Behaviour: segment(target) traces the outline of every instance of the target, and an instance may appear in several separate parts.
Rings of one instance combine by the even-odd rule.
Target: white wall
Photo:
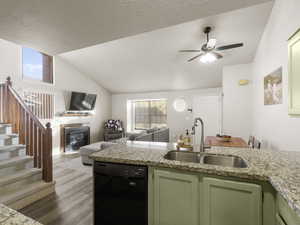
[[[55,96],[55,111],[56,117],[51,121],[53,130],[53,144],[55,153],[59,152],[60,140],[60,134],[59,132],[61,124],[70,123],[87,123],[91,128],[91,142],[99,141],[102,137],[101,129],[103,128],[103,121],[111,117],[111,94],[105,89],[89,78],[72,67],[59,57],[54,57],[54,78],[55,80],[54,85],[43,84],[36,82],[24,80],[22,78],[21,53],[21,46],[15,44],[4,40],[0,40],[0,82],[4,82],[7,76],[11,76],[13,83],[13,87],[17,89],[20,93],[24,90],[34,90],[49,93],[53,93]],[[95,108],[95,115],[87,117],[76,118],[70,117],[61,117],[57,115],[68,109],[68,96],[70,91],[75,91],[93,93],[97,94],[98,96]]]
[[[193,117],[196,118],[200,117],[203,120],[204,124],[204,137],[209,136],[215,136],[216,134],[220,134],[222,129],[222,97],[221,93],[217,96],[195,96],[193,100]],[[199,145],[200,145],[201,141],[201,126],[197,126],[195,130],[196,134],[194,138],[194,144]]]
[[[253,104],[254,134],[263,140],[266,146],[274,149],[289,150],[296,150],[300,151],[300,140],[299,136],[300,132],[300,118],[291,116],[288,115],[288,81],[287,64],[288,60],[287,47],[287,40],[296,30],[300,28],[300,0],[276,0],[273,10],[261,41],[253,64],[253,83],[254,81]],[[263,79],[266,75],[280,67],[281,65],[283,68],[283,104],[279,105],[264,106]]]
[[[253,111],[252,102],[252,64],[240,64],[242,65],[227,66],[223,68],[223,95],[223,132],[230,135],[240,137],[248,141],[249,136],[252,132],[252,109]],[[250,81],[248,85],[244,86],[239,86],[239,80],[246,79]]]
[[[176,112],[173,108],[173,102],[176,98],[183,97],[185,98],[190,108],[193,103],[193,98],[196,96],[218,96],[221,92],[221,88],[214,88],[212,89],[201,89],[186,91],[159,92],[146,93],[128,94],[120,94],[112,95],[112,118],[116,119],[120,119],[125,122],[124,126],[126,127],[127,123],[127,112],[126,107],[127,100],[148,99],[154,99],[165,98],[168,100],[167,113],[167,122],[170,129],[170,138],[172,142],[175,136],[183,132],[185,128],[191,129],[193,122],[193,114],[186,112]]]

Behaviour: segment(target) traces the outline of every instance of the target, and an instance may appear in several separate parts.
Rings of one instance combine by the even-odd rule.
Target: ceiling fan
[[[204,32],[207,38],[207,42],[202,46],[201,50],[180,50],[180,52],[199,52],[201,53],[189,59],[188,62],[190,62],[198,58],[200,58],[200,61],[203,63],[211,63],[219,59],[223,58],[223,55],[217,52],[220,51],[227,50],[244,46],[244,44],[243,43],[239,43],[228,45],[217,47],[216,48],[217,41],[216,39],[210,38],[209,37],[210,31],[211,33],[212,27],[208,27],[210,26],[204,28]]]

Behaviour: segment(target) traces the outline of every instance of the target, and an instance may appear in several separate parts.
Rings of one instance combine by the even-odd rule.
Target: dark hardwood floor
[[[20,212],[40,222],[45,225],[92,225],[93,208],[92,205],[92,192],[93,188],[92,183],[92,167],[83,166],[80,161],[79,155],[75,154],[70,155],[65,155],[54,158],[54,179],[56,182],[56,193],[38,201],[35,203],[21,210]]]

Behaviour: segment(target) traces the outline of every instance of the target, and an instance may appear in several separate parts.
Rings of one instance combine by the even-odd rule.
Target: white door
[[[193,115],[194,119],[198,117],[199,117],[203,120],[204,124],[204,138],[207,136],[214,136],[219,133],[220,133],[221,127],[221,97],[217,96],[195,96],[193,99]],[[200,145],[201,135],[201,128],[199,125],[196,129],[196,133],[194,141],[194,144]]]

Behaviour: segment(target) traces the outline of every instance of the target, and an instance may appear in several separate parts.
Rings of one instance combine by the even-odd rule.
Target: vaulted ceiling
[[[0,0],[0,38],[5,39],[52,54],[60,53],[102,43],[137,34],[209,16],[236,9],[247,7],[256,4],[265,2],[269,0]],[[253,17],[257,17],[254,13]]]
[[[189,22],[117,40],[61,54],[60,56],[70,63],[80,71],[86,74],[113,93],[119,93],[176,90],[201,88],[220,87],[222,82],[222,70],[224,66],[228,65],[248,63],[252,61],[272,8],[272,2],[266,3],[207,17]],[[179,53],[178,51],[182,49],[199,49],[205,41],[205,37],[202,32],[203,28],[207,25],[213,25],[212,37],[217,38],[219,45],[242,42],[246,45],[241,48],[226,51],[222,52],[224,58],[212,64],[207,65],[199,62],[198,60],[188,63],[187,60],[196,54],[190,53]],[[188,8],[193,5],[196,9],[199,5],[195,1],[185,1],[173,1],[177,4],[182,4]],[[184,16],[178,12],[176,7],[167,14],[174,14],[178,17]],[[220,5],[228,4],[232,1],[218,1]],[[210,0],[204,4],[209,4],[216,3],[216,1]],[[250,2],[238,0],[238,2]],[[210,12],[216,11],[211,8]],[[191,14],[196,12],[192,9]],[[125,1],[129,4],[132,1]],[[140,1],[133,1],[135,3]]]

